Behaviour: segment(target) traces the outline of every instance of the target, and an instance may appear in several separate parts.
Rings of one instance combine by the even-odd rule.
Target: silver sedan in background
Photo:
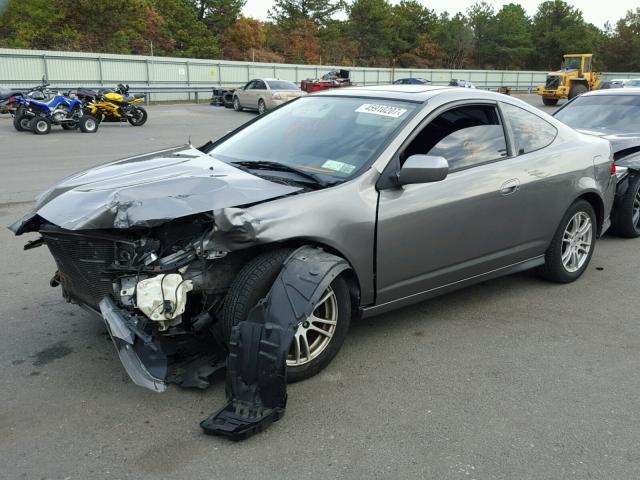
[[[285,80],[265,78],[266,79],[254,79],[250,81],[242,87],[235,90],[233,97],[233,107],[237,112],[247,108],[256,110],[262,114],[293,99],[306,95],[298,86],[289,81]]]

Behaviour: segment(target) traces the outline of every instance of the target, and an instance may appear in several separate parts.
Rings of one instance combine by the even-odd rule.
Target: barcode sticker
[[[366,113],[388,117],[394,118],[398,118],[408,111],[405,109],[393,106],[377,104],[364,104],[356,109],[356,112],[361,113]]]

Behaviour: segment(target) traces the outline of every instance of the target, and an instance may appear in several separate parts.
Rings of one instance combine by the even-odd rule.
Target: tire
[[[569,99],[573,99],[573,98],[588,92],[588,87],[583,84],[577,83],[571,87],[569,94]]]
[[[576,200],[569,208],[563,217],[557,230],[545,255],[545,264],[537,270],[541,276],[547,280],[559,283],[569,283],[578,279],[584,272],[588,266],[594,252],[597,233],[597,224],[595,212],[590,203],[584,200]],[[580,219],[586,221],[587,217],[590,223],[589,238],[584,235],[578,238],[570,239],[572,235],[569,230],[580,226]],[[576,251],[575,263],[573,255],[569,254],[564,262],[563,255],[572,250]],[[588,251],[584,252],[584,242],[589,241]],[[582,243],[582,249],[578,248]]]
[[[265,102],[261,99],[260,99],[258,103],[258,111],[259,115],[262,115],[267,112],[267,110]]]
[[[318,306],[318,316],[333,310],[336,320],[332,336],[325,342],[324,337],[316,334],[316,340],[310,340],[312,348],[306,351],[313,351],[313,344],[317,347],[313,355],[300,356],[300,362],[295,362],[296,340],[302,331],[306,331],[304,324],[299,327],[287,364],[287,382],[296,382],[312,377],[328,365],[338,352],[346,338],[351,318],[351,299],[346,281],[341,277],[336,277],[327,290],[326,295],[331,295],[326,303]],[[267,252],[256,257],[247,263],[240,271],[232,283],[226,297],[222,313],[223,330],[225,341],[229,339],[233,326],[246,319],[251,310],[267,293],[280,272],[283,263],[293,250],[289,249],[280,249]]]
[[[145,124],[147,120],[148,116],[147,111],[142,107],[135,107],[134,111],[136,116],[134,117],[127,117],[127,119],[132,126],[141,126]]]
[[[94,133],[98,130],[99,124],[96,120],[92,115],[88,115],[84,114],[80,119],[78,125],[80,129],[83,133]]]
[[[39,135],[45,135],[51,132],[51,123],[49,119],[45,117],[40,116],[36,116],[31,119],[30,124],[30,128],[33,133]]]
[[[30,131],[30,126],[31,118],[25,115],[25,111],[19,108],[13,118],[13,122],[14,128],[18,131]]]
[[[626,192],[620,199],[616,208],[612,229],[612,233],[625,238],[634,238],[640,236],[640,174],[629,178],[629,182]]]
[[[234,96],[233,101],[233,109],[237,112],[239,112],[243,110],[243,109],[237,96]]]
[[[546,106],[553,106],[557,105],[558,101],[558,99],[545,97],[542,97],[543,104]]]
[[[233,108],[233,95],[227,93],[223,95],[222,100],[225,108],[229,108],[229,109]]]

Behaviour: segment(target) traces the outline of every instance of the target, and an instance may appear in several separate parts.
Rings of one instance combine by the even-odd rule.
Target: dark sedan
[[[621,236],[631,238],[640,236],[640,88],[598,90],[577,97],[555,112],[554,117],[570,126],[583,132],[605,138],[610,141],[618,180],[615,203],[612,213],[612,227],[611,231]]]
[[[392,83],[395,85],[431,85],[432,81],[422,78],[401,78],[396,80]]]

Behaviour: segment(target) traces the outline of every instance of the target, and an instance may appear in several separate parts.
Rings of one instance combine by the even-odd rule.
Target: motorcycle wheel
[[[30,127],[32,132],[37,135],[44,135],[48,134],[51,130],[51,123],[49,119],[45,117],[39,116],[35,116],[37,117],[32,118],[30,122]]]
[[[95,133],[98,129],[99,124],[96,120],[92,115],[83,115],[79,122],[79,126],[80,130],[84,133]]]
[[[130,124],[134,126],[142,126],[147,121],[148,115],[146,111],[143,107],[135,107],[132,111],[132,116],[127,117]]]
[[[31,118],[25,115],[24,109],[20,108],[16,112],[14,116],[13,121],[14,128],[18,131],[26,131],[30,130],[30,124]]]

